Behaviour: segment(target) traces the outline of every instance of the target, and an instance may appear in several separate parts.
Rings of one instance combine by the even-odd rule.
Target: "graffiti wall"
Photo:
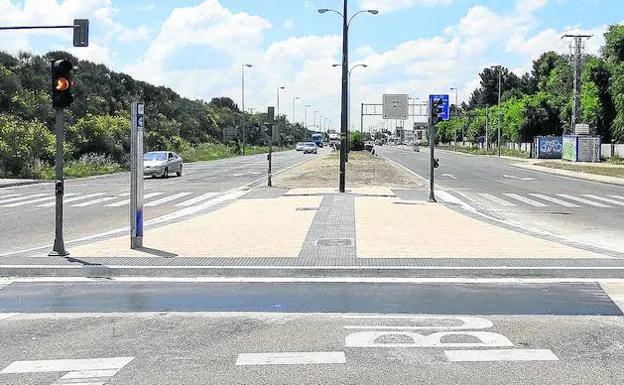
[[[562,142],[563,147],[562,154],[562,159],[570,161],[576,161],[577,157],[577,136],[564,136]]]
[[[547,136],[545,137],[537,137],[537,159],[561,159],[562,157],[563,144],[562,143],[562,137]]]

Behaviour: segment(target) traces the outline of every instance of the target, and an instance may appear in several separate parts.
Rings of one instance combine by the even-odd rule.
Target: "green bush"
[[[90,153],[83,155],[80,159],[67,162],[64,166],[64,173],[66,178],[78,178],[99,175],[104,175],[124,171],[123,167],[108,156]],[[53,166],[38,162],[34,169],[34,176],[39,179],[55,179],[55,170]]]
[[[349,135],[349,149],[353,151],[363,151],[365,143],[363,134],[361,132],[355,131],[356,132],[351,131]]]

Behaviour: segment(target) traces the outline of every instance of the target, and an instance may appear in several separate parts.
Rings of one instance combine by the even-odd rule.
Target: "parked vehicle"
[[[304,142],[300,142],[296,144],[296,151],[303,151],[305,143]]]
[[[144,175],[154,178],[158,176],[160,177],[167,178],[172,173],[176,173],[177,176],[182,176],[183,170],[183,160],[180,156],[173,152],[165,151],[154,151],[144,154]]]

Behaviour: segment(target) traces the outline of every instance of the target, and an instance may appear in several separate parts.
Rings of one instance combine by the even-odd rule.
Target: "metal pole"
[[[277,90],[277,118],[279,122],[280,110],[280,87],[278,87]]]
[[[144,107],[143,103],[133,101],[131,115],[132,120],[131,125],[131,176],[130,205],[131,249],[138,249],[143,247],[143,121]]]
[[[361,103],[361,120],[360,118],[361,122],[361,133],[363,133],[363,118],[364,114],[363,116],[364,110],[364,103]]]
[[[268,187],[272,187],[272,147],[273,137],[272,133],[273,127],[271,124],[271,136],[269,140],[268,159]]]
[[[498,139],[497,138],[498,148],[498,155],[500,158],[501,154],[501,111],[500,107],[501,101],[501,88],[502,70],[502,66],[499,66],[499,77],[498,98],[498,135],[497,133]]]
[[[317,126],[317,122],[318,112],[320,111],[314,111],[313,120],[313,127],[315,127],[320,130],[320,128],[321,127]]]
[[[486,131],[485,140],[485,144],[486,150],[489,150],[489,110],[487,105],[486,104],[485,111],[486,125],[485,127]]]
[[[348,26],[347,22],[348,8],[348,0],[343,0],[343,38],[342,57],[343,61],[342,66],[342,84],[341,107],[341,144],[340,159],[339,192],[345,193],[346,175],[346,161],[347,141],[348,107],[348,79],[349,75],[348,70],[349,63],[348,56]]]
[[[52,256],[66,256],[70,254],[65,248],[63,234],[63,207],[64,185],[64,172],[63,174],[64,158],[63,146],[64,140],[64,110],[61,108],[56,108],[56,115],[55,123],[56,145],[55,168],[56,179],[55,186],[55,237],[52,251],[47,255]]]
[[[430,159],[430,185],[429,202],[436,202],[434,191],[434,175],[435,169],[434,165],[435,161],[434,153],[435,133],[435,127],[433,123],[433,120],[430,116],[429,121],[429,137]],[[432,115],[432,113],[429,114]]]
[[[245,82],[244,71],[245,65],[241,65],[242,87],[242,122],[241,126],[242,134],[242,141],[241,154],[244,155],[245,143],[245,97],[244,86]]]

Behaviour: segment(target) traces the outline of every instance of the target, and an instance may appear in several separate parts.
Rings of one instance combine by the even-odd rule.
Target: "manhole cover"
[[[317,242],[317,246],[327,246],[325,247],[334,246],[351,246],[352,244],[352,239],[346,238],[337,238],[335,239],[318,239]]]
[[[295,209],[297,210],[295,211],[317,211],[320,209],[317,207],[300,207]]]

